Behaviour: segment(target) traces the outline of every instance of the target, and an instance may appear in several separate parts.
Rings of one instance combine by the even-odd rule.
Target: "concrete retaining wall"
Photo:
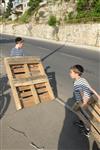
[[[4,25],[0,25],[0,33],[4,33],[16,35],[16,34],[20,36],[24,35],[25,36],[30,36],[36,38],[48,39],[53,40],[58,40],[59,38],[59,41],[64,42],[64,41],[77,44],[79,45],[83,45],[94,46],[99,47],[100,45],[100,24],[96,24],[98,23],[94,24],[84,24],[68,25],[59,27],[58,33],[55,34],[54,29],[55,31],[55,29],[47,25],[32,25],[32,28],[29,27],[29,24],[15,25],[12,24],[8,25],[2,24]]]

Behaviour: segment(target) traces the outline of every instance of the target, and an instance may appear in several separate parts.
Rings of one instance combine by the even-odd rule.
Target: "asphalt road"
[[[24,49],[25,55],[31,55],[39,56],[42,61],[48,77],[52,78],[51,83],[54,93],[58,100],[53,101],[48,103],[43,103],[36,106],[18,111],[16,111],[11,91],[9,85],[5,84],[7,83],[5,76],[0,81],[1,82],[0,87],[5,92],[4,97],[0,96],[0,105],[2,116],[0,121],[1,125],[1,135],[0,133],[1,150],[26,150],[36,149],[28,144],[33,142],[40,147],[44,146],[46,150],[95,150],[99,149],[96,143],[91,136],[89,139],[80,134],[79,130],[74,126],[73,127],[73,122],[76,118],[76,116],[66,108],[57,101],[62,101],[69,106],[71,106],[73,102],[71,98],[72,98],[73,89],[73,82],[69,76],[69,69],[72,65],[77,64],[82,65],[85,69],[84,77],[90,82],[91,86],[95,88],[100,93],[100,82],[99,78],[100,74],[100,52],[92,51],[87,49],[71,47],[53,43],[36,40],[24,39]],[[0,55],[5,57],[10,55],[10,48],[14,47],[14,37],[8,36],[3,36],[3,34],[0,38]],[[3,68],[2,72],[5,70]]]

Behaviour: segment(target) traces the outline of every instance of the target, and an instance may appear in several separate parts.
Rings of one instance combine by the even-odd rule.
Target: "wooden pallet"
[[[6,65],[6,70],[9,80],[14,98],[16,107],[17,110],[22,109],[22,108],[32,106],[33,104],[37,104],[44,101],[50,101],[54,99],[54,95],[52,91],[51,87],[49,83],[49,81],[46,75],[42,64],[40,60],[41,59],[36,57],[30,56],[24,57],[7,57],[4,59],[5,67]]]
[[[89,107],[85,110],[82,109],[81,113],[79,110],[78,113],[80,113],[81,117],[80,119],[85,123],[88,122],[86,123],[90,126],[91,132],[95,139],[99,142],[100,142],[100,104],[99,100],[96,100],[95,97],[93,101],[91,101],[91,103],[87,106]]]

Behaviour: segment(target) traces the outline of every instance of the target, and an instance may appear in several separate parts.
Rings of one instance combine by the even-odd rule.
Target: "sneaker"
[[[87,137],[90,137],[90,129],[89,128],[85,128],[87,129],[83,130],[83,134]]]
[[[81,120],[79,121],[75,121],[74,124],[75,125],[81,128],[84,128],[85,127],[83,122]]]

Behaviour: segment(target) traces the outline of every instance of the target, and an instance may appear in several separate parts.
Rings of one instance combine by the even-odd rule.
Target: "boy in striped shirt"
[[[15,40],[16,45],[14,46],[16,47],[12,48],[10,55],[10,56],[14,57],[12,56],[24,56],[23,47],[23,39],[21,37],[17,37]]]
[[[96,91],[90,86],[87,80],[81,77],[82,73],[83,75],[84,69],[80,64],[79,66],[78,64],[73,66],[70,68],[70,76],[73,80],[74,79],[73,91],[74,97],[76,101],[76,102],[73,107],[73,110],[76,111],[76,112],[80,119],[81,117],[78,111],[80,108],[80,107],[84,109],[86,109],[88,106],[88,104],[92,98],[93,94],[95,94],[98,99],[100,99],[100,95],[98,95]],[[85,126],[88,126],[86,122]],[[88,132],[85,133],[88,134]],[[81,122],[80,123],[81,125]]]

